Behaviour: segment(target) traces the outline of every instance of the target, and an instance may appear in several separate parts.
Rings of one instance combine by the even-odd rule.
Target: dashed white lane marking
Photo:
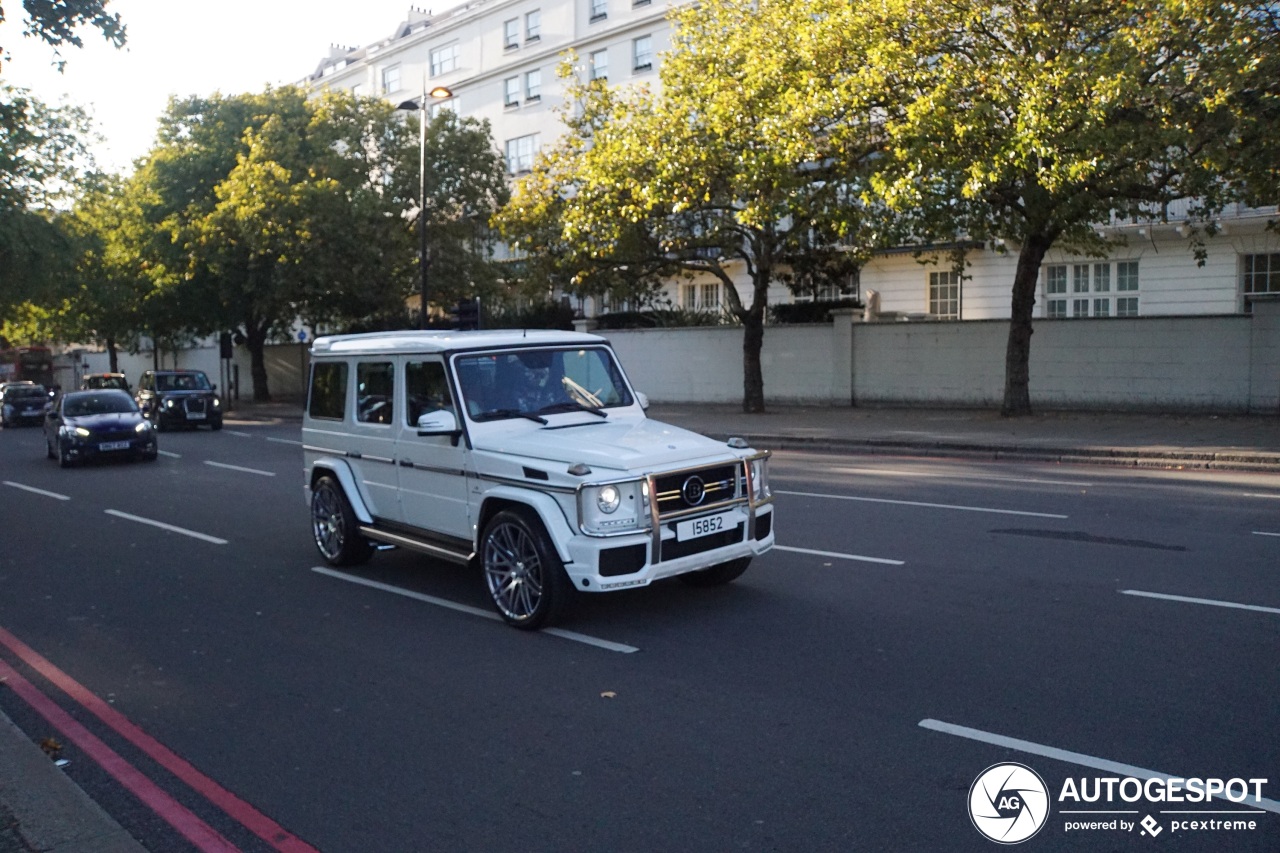
[[[336,571],[326,567],[313,567],[312,571],[330,577],[420,601],[437,606],[493,621],[502,621],[501,617],[493,612],[371,580]],[[621,644],[579,633],[556,628],[545,628],[540,632],[603,649],[623,653],[633,653],[639,651],[637,647]]]
[[[1258,493],[1243,493],[1242,496],[1247,497],[1271,499],[1280,499],[1280,494]]]
[[[4,485],[36,494],[64,501],[72,499],[68,496],[53,492],[10,481],[4,481]]]
[[[106,509],[105,513],[112,516],[152,526],[214,544],[221,545],[228,545],[228,540],[223,539],[154,520],[111,509]]]
[[[253,437],[253,434],[247,432],[232,430],[226,430],[227,434],[234,435],[240,437],[247,437],[245,438]]]
[[[302,446],[302,442],[301,441],[272,437],[268,437],[266,440],[270,442]]]
[[[1067,519],[1068,515],[971,506],[942,504],[900,500],[805,492],[778,490],[774,489],[775,494],[872,503],[940,509],[1032,517],[1060,519]]]
[[[1253,531],[1253,535],[1265,536],[1270,537],[1280,537],[1280,533],[1275,532]]]
[[[859,473],[890,477],[911,477],[935,479],[950,479],[971,480],[981,482],[1003,482],[1048,485],[1058,485],[1083,488],[1096,486],[1091,482],[1068,481],[1034,478],[1019,478],[957,473],[914,471],[894,469],[881,469],[869,467],[837,467],[829,470],[838,473]]]
[[[1119,590],[1120,594],[1170,601],[1253,611],[1280,615],[1280,608],[1223,601],[1136,590]]]
[[[214,467],[262,476],[272,477],[276,476],[275,472],[268,471],[206,460],[204,464]]]
[[[919,721],[919,726],[926,729],[998,746],[1119,775],[1143,779],[1169,779],[1186,777],[1155,771],[1044,745],[931,719]],[[1252,806],[1280,814],[1280,802],[1252,795],[1239,804]]]
[[[157,452],[164,457],[179,459],[182,458],[181,454],[176,453],[168,451],[160,450]]]
[[[811,555],[846,560],[898,566],[905,565],[904,561],[898,560],[857,555],[777,545],[775,544],[773,550]]]

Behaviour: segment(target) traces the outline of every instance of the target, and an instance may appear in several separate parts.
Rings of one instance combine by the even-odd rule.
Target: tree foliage
[[[868,5],[816,0],[800,25],[811,32],[808,42],[845,61],[833,70],[829,92],[797,104],[798,120],[828,127],[832,155],[859,171],[865,164],[863,124],[872,124],[883,140],[868,192],[910,220],[911,232],[922,241],[1005,238],[1020,246],[1012,298],[1003,411],[1010,415],[1029,411],[1029,359],[1032,313],[1040,265],[1050,247],[1097,256],[1107,248],[1092,226],[1120,217],[1160,215],[1172,201],[1195,198],[1194,215],[1205,219],[1245,190],[1238,178],[1255,166],[1254,178],[1276,171],[1241,143],[1271,138],[1264,151],[1275,152],[1276,34],[1273,3],[1137,0],[1016,4],[946,0],[925,5],[898,0]]]
[[[98,29],[108,42],[119,48],[126,43],[126,28],[119,15],[107,11],[110,0],[22,0],[25,16],[24,36],[38,38],[56,49],[66,44],[79,48],[84,44],[77,31],[85,25]],[[9,53],[0,46],[0,65],[9,61]],[[0,3],[0,24],[7,20],[4,6]],[[61,70],[65,63],[59,54],[54,64]]]

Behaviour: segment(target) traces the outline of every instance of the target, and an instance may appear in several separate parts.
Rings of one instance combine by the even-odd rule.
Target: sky
[[[100,167],[112,171],[130,171],[132,162],[149,151],[154,141],[157,120],[170,96],[229,94],[262,91],[267,86],[294,83],[313,72],[333,44],[361,46],[389,37],[406,17],[412,0],[120,0],[110,0],[107,10],[119,14],[127,28],[127,44],[117,51],[92,26],[79,29],[84,48],[62,47],[66,70],[60,75],[52,66],[54,50],[39,40],[23,37],[24,14],[20,0],[4,0],[7,19],[0,27],[0,45],[13,56],[0,72],[0,81],[30,90],[45,103],[79,105],[89,110],[106,141],[91,148]],[[414,0],[417,5],[440,12],[456,3],[439,0]]]

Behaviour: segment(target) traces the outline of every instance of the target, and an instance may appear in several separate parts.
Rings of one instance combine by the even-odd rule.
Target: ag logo
[[[990,840],[1004,844],[1017,844],[1034,836],[1046,822],[1049,811],[1049,798],[1046,784],[1035,771],[1019,763],[1002,763],[991,766],[976,778],[969,792],[969,814],[976,829]]]

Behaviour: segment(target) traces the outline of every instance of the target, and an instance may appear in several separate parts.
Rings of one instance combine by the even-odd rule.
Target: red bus
[[[48,347],[36,345],[10,348],[0,351],[0,382],[29,381],[49,387],[54,384],[53,355]]]

